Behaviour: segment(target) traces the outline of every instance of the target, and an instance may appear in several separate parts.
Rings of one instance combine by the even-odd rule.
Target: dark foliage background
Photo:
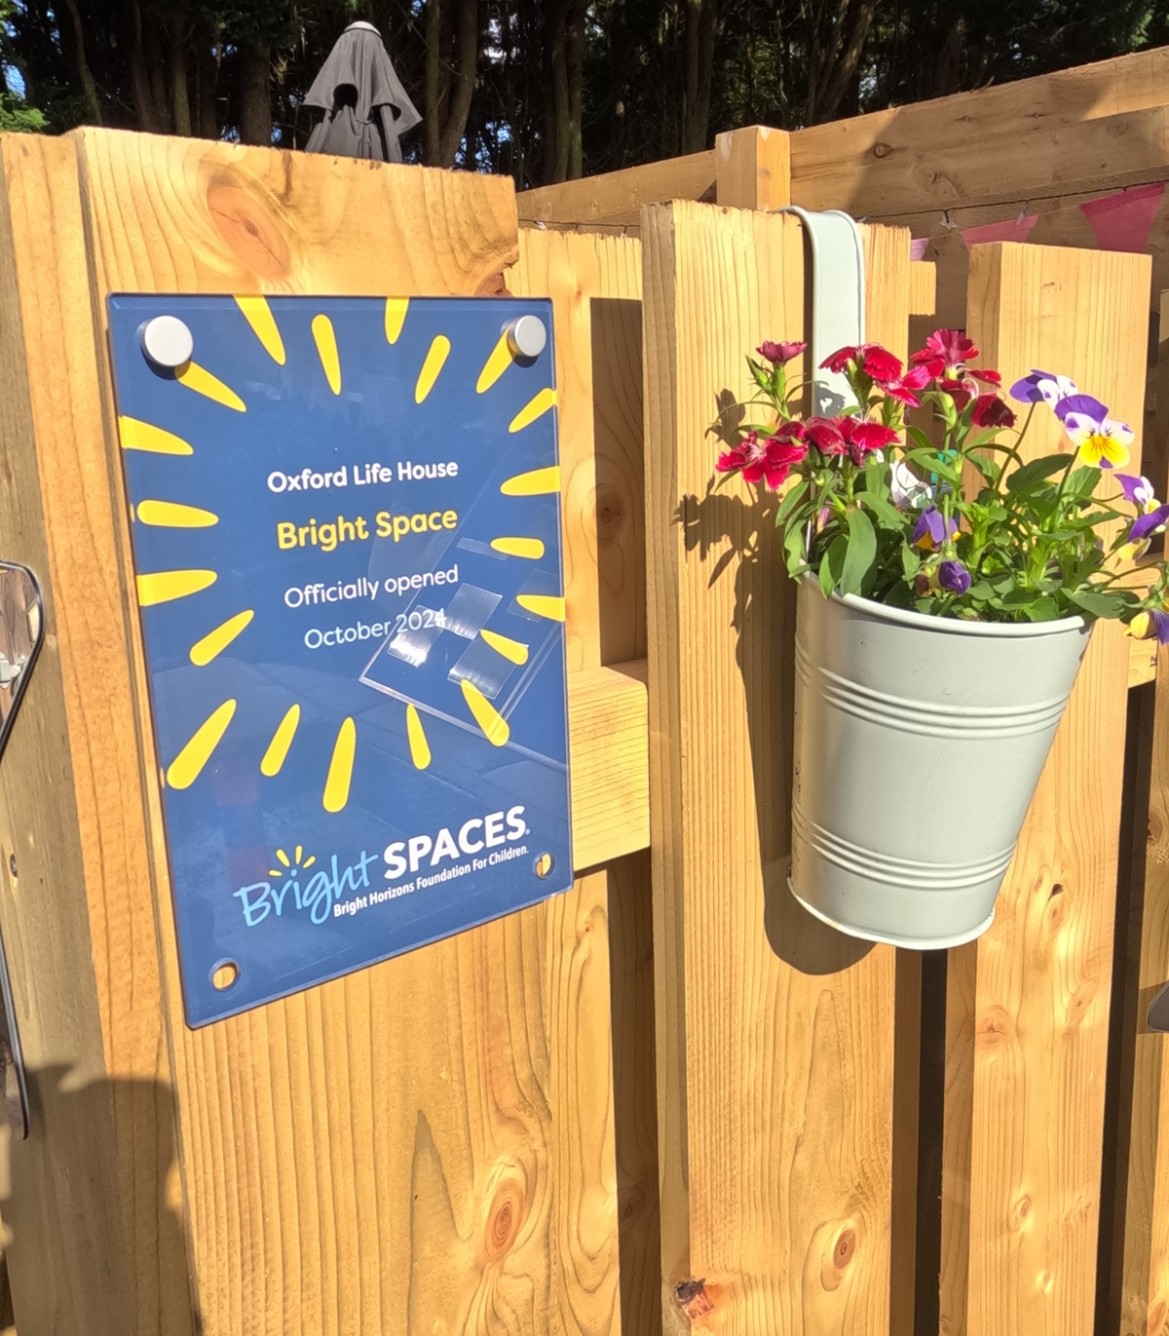
[[[966,7],[929,0],[409,0],[0,0],[0,61],[7,77],[0,93],[0,128],[60,132],[84,123],[302,147],[313,124],[303,96],[333,42],[348,22],[361,17],[377,25],[425,123],[406,140],[407,157],[434,164],[467,166],[511,174],[522,188],[704,149],[718,130],[756,123],[792,128],[1033,75],[1169,42],[1169,0],[988,0]]]

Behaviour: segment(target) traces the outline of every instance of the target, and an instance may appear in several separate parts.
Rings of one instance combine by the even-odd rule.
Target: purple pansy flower
[[[1010,389],[1010,396],[1018,401],[1034,403],[1045,402],[1058,411],[1061,401],[1078,394],[1078,388],[1070,378],[1041,370],[1035,369],[1030,375],[1019,380]]]
[[[1158,507],[1153,485],[1147,477],[1122,474],[1114,475],[1126,499],[1142,513],[1146,514]]]
[[[913,545],[928,550],[938,550],[949,539],[953,538],[959,530],[958,522],[952,517],[947,520],[941,510],[931,505],[921,513],[916,523],[911,540]]]
[[[1169,504],[1162,504],[1140,516],[1135,520],[1127,536],[1127,542],[1138,547],[1145,540],[1164,526],[1169,519]]]
[[[1083,464],[1093,467],[1112,469],[1123,467],[1129,463],[1130,453],[1127,447],[1134,439],[1134,433],[1128,425],[1109,416],[1107,407],[1089,395],[1076,395],[1062,401],[1056,411],[1063,421],[1068,438],[1078,447],[1078,457]]]
[[[939,586],[960,596],[968,591],[972,582],[970,574],[966,567],[958,560],[945,560],[940,563],[938,574]]]

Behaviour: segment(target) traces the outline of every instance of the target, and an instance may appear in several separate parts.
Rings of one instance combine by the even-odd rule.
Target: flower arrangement
[[[806,349],[803,343],[764,342],[748,361],[768,421],[743,426],[716,464],[724,479],[737,474],[768,500],[783,537],[788,572],[795,578],[814,577],[825,594],[851,594],[925,614],[990,622],[1039,622],[1074,616],[1122,619],[1134,635],[1169,642],[1169,583],[1162,563],[1139,588],[1125,582],[1169,517],[1148,479],[1125,473],[1134,432],[1066,377],[1036,369],[1009,389],[1024,414],[1023,424],[1002,394],[1000,373],[975,365],[979,350],[961,331],[939,329],[906,365],[876,343],[841,348],[822,367],[845,376],[855,400],[835,417],[801,416],[793,406],[804,385],[789,381],[789,364]],[[1036,411],[1052,411],[1062,424],[1070,448],[1023,463],[1019,451]],[[907,410],[932,409],[934,434],[907,418]]]

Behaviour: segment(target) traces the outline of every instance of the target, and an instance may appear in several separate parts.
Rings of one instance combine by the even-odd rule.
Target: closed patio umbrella
[[[422,120],[395,71],[376,27],[360,20],[350,25],[337,41],[307,94],[306,104],[323,110],[326,116],[313,130],[306,146],[308,151],[392,162],[403,161],[400,138]]]

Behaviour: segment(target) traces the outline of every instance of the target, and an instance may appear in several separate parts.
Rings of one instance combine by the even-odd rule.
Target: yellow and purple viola
[[[1092,396],[1080,393],[1075,383],[1067,377],[1037,369],[1011,386],[1010,396],[1024,403],[1046,402],[1059,418],[1069,439],[1077,448],[1078,459],[1084,465],[1105,469],[1125,468],[1131,457],[1129,447],[1135,438],[1133,430],[1125,423],[1110,416],[1108,407]]]

